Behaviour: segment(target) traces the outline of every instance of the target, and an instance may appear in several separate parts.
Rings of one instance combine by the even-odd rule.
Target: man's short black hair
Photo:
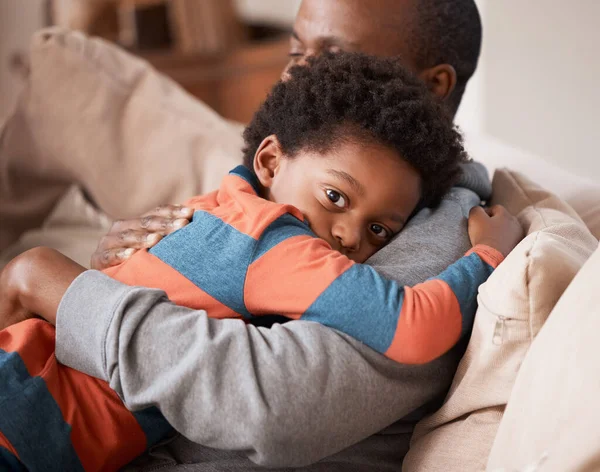
[[[335,54],[327,53],[309,58],[306,65],[295,66],[290,69],[286,80],[277,83],[244,132],[244,164],[252,170],[254,154],[266,136],[276,135],[284,153],[291,158],[300,150],[325,152],[344,140],[368,140],[386,145],[393,149],[417,171],[422,180],[422,205],[435,207],[460,175],[460,163],[467,159],[462,143],[462,137],[453,124],[451,116],[418,79],[405,69],[397,60],[380,58],[357,53],[340,52]]]
[[[410,31],[405,32],[419,69],[425,69],[441,64],[450,64],[455,68],[457,75],[457,82],[456,87],[449,98],[448,105],[452,113],[456,113],[465,90],[467,82],[475,72],[480,54],[482,38],[482,27],[480,15],[474,0],[414,0],[416,11],[415,21],[409,26]]]

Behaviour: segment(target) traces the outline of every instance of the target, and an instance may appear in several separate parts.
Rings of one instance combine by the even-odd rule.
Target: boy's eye
[[[346,206],[346,201],[344,197],[340,193],[336,191],[331,189],[327,189],[326,194],[329,200],[335,205],[340,208],[345,208]]]
[[[391,234],[387,229],[382,226],[378,224],[371,224],[370,227],[371,232],[375,234],[378,237],[383,239],[387,239],[389,238]]]

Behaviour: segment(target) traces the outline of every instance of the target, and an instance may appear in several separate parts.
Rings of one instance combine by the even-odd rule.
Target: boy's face
[[[278,203],[291,204],[301,211],[315,234],[329,243],[332,247],[357,262],[364,262],[401,230],[419,202],[421,180],[417,172],[390,148],[375,143],[341,142],[325,153],[300,150],[292,159],[277,153],[277,144],[273,150],[263,142],[255,158],[255,168],[260,181],[267,189],[267,198]]]

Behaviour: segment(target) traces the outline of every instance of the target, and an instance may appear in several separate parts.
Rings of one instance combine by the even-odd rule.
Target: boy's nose
[[[336,240],[340,246],[340,252],[355,252],[359,250],[361,241],[361,237],[359,229],[344,225],[336,225],[333,229],[333,235]]]

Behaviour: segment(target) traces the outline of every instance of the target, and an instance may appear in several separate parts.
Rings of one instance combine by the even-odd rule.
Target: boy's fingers
[[[476,220],[478,220],[485,217],[486,219],[488,216],[485,209],[480,206],[476,206],[471,209],[469,215],[469,219]]]
[[[504,207],[501,205],[494,205],[486,208],[486,213],[490,216],[494,216],[502,214],[506,211]]]

